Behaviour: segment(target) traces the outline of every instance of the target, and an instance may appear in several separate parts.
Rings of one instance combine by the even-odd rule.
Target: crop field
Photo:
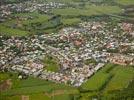
[[[0,83],[4,82],[4,80],[11,79],[12,85],[11,89],[1,92],[0,100],[19,100],[24,94],[24,96],[28,96],[30,99],[31,100],[36,100],[36,98],[40,98],[40,100],[43,100],[43,98],[46,98],[46,100],[63,100],[64,97],[65,99],[66,100],[70,100],[75,97],[73,96],[76,95],[81,95],[81,96],[80,100],[84,100],[82,99],[88,100],[86,99],[96,95],[101,91],[102,95],[106,97],[110,95],[113,96],[113,95],[108,93],[111,91],[121,90],[129,86],[130,80],[131,82],[134,78],[134,71],[132,67],[123,66],[111,64],[106,64],[105,67],[100,70],[90,78],[89,79],[89,80],[82,84],[81,88],[85,90],[83,91],[88,91],[89,89],[89,92],[81,93],[78,88],[69,86],[67,85],[54,83],[50,81],[43,80],[36,78],[30,77],[27,79],[22,80],[18,79],[17,74],[7,73],[0,73]]]
[[[27,31],[24,31],[19,29],[15,29],[8,27],[0,25],[0,31],[2,34],[1,35],[15,36],[25,36],[29,34],[31,34]]]
[[[84,83],[83,83],[81,87],[84,89],[89,90],[98,90],[104,85],[106,80],[109,78],[110,78],[110,74],[105,72],[110,69],[112,68],[110,67],[115,67],[110,64],[109,64],[104,68],[102,69],[94,75],[87,81]]]
[[[119,90],[123,89],[123,88],[128,86],[130,81],[133,80],[134,76],[134,71],[132,67],[126,67],[125,65],[125,67],[117,65],[109,64],[107,65],[102,69],[94,75],[87,81],[84,83],[83,83],[81,87],[86,90],[98,90],[102,87],[104,86],[105,89],[103,90],[106,92],[115,90]],[[110,79],[109,80],[109,81],[106,80]]]
[[[134,0],[116,0],[116,2],[122,5],[134,5]]]
[[[63,18],[62,21],[63,24],[66,25],[74,25],[81,22],[81,19],[79,18],[66,18],[68,19]]]
[[[110,14],[114,13],[112,14],[121,13],[122,12],[121,8],[120,8],[116,6],[86,6],[85,9],[72,8],[60,9],[56,9],[51,12],[58,15],[67,16],[77,16],[75,17],[80,16],[85,16],[100,15],[106,14]]]
[[[58,93],[54,95],[54,96],[61,95],[64,93],[67,95],[72,94],[78,93],[77,89],[74,88],[74,87],[63,85],[65,84],[58,84],[48,81],[43,80],[36,78],[29,77],[29,78],[24,80],[20,80],[17,78],[17,74],[5,73],[0,73],[0,74],[2,77],[0,79],[2,83],[2,80],[5,80],[10,78],[12,83],[12,85],[11,89],[7,90],[2,92],[0,98],[1,98],[0,100],[18,100],[19,97],[20,99],[22,95],[28,95],[32,100],[36,100],[36,97],[37,99],[39,95],[40,100],[42,100],[47,97],[48,100],[52,100],[50,99],[53,94],[51,95],[49,95],[49,93],[53,93],[53,91],[57,91],[58,92],[58,90],[62,91],[64,91],[59,94]]]
[[[82,87],[83,87],[83,89],[95,90],[99,90],[100,87],[101,89],[101,87],[109,77],[109,75],[108,74],[104,74],[104,73],[99,72],[92,77],[86,82],[84,83]]]
[[[133,68],[129,68],[125,67],[127,68],[122,68],[122,66],[116,66],[116,68],[112,70],[114,71],[110,72],[114,74],[114,76],[109,83],[106,88],[106,91],[119,90],[123,89],[123,88],[128,86],[130,81],[134,78],[134,72]]]
[[[78,23],[84,21],[82,20],[83,16],[87,17],[100,16],[112,15],[117,16],[120,14],[123,14],[124,12],[120,6],[116,5],[95,5],[91,3],[87,3],[82,6],[82,9],[80,8],[81,6],[79,5],[83,3],[82,2],[81,0],[58,0],[58,2],[60,2],[64,3],[68,5],[69,4],[73,5],[75,7],[66,7],[59,9],[58,8],[50,10],[49,14],[43,14],[37,11],[33,12],[26,13],[15,13],[11,14],[12,18],[13,19],[9,19],[4,22],[0,23],[0,33],[10,36],[14,35],[21,36],[29,35],[33,34],[54,33],[56,32],[57,33],[59,29],[63,28],[61,27],[74,26],[78,24]],[[53,0],[44,0],[45,3],[46,2],[55,1]],[[125,2],[126,0],[119,0],[116,2]],[[127,2],[129,2],[132,4],[133,4],[132,0],[127,0]],[[61,16],[54,19],[53,18],[53,17],[57,17],[55,16]],[[40,2],[44,2],[42,0],[38,1]],[[122,18],[121,16],[120,18]],[[130,17],[129,19],[131,19]]]

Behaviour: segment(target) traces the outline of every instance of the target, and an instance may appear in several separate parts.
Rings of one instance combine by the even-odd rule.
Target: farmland
[[[27,13],[27,12],[12,13],[11,15],[11,19],[7,20],[3,23],[4,22],[0,23],[0,32],[5,34],[4,35],[12,36],[10,35],[21,36],[22,36],[34,34],[40,34],[47,33],[56,32],[63,27],[71,26],[75,26],[80,22],[82,22],[84,18],[86,19],[90,18],[88,17],[103,16],[109,16],[113,18],[114,17],[118,17],[118,19],[132,19],[131,17],[133,16],[131,13],[127,14],[132,16],[125,17],[119,16],[118,15],[124,14],[124,9],[117,4],[126,5],[133,4],[133,1],[131,0],[122,0],[112,1],[110,2],[115,2],[115,4],[111,4],[111,6],[109,3],[102,0],[102,2],[106,3],[106,5],[102,5],[101,3],[97,4],[96,5],[89,1],[82,2],[81,0],[58,0],[58,2],[64,3],[69,6],[61,8],[56,8],[49,11],[49,13],[43,14],[45,13],[40,13],[40,12],[36,10],[37,11]],[[39,2],[43,3],[44,2],[48,2],[48,3],[52,1],[52,2],[55,0],[45,0],[43,1],[41,0],[37,2]],[[12,2],[17,2],[14,0],[9,0]],[[56,17],[56,18],[57,19],[53,19],[53,17]],[[57,17],[55,16],[59,16],[61,17]],[[87,16],[88,18],[86,18]],[[86,2],[88,3],[85,3]]]
[[[116,2],[122,5],[128,6],[126,5],[134,5],[134,1],[132,0],[116,0]]]
[[[127,68],[127,67],[123,69],[122,66],[117,65],[108,64],[105,68],[101,70],[93,76],[89,79],[91,80],[89,80],[82,85],[83,88],[91,90],[99,90],[100,87],[104,85],[105,81],[112,76],[112,77],[109,81],[106,87],[106,91],[119,90],[124,88],[124,87],[128,86],[130,80],[132,80],[134,76],[134,73],[133,68]]]
[[[40,100],[44,100],[42,99],[45,98],[45,100],[51,100],[51,95],[48,93],[50,93],[57,90],[64,91],[60,94],[63,94],[64,92],[65,90],[65,92],[64,96],[66,96],[73,93],[73,94],[78,93],[77,89],[76,89],[72,87],[61,84],[58,84],[43,80],[35,78],[29,77],[28,79],[24,80],[20,80],[17,78],[17,74],[7,73],[8,74],[4,73],[0,73],[1,77],[2,75],[1,81],[2,83],[2,80],[9,79],[9,77],[12,81],[12,88],[6,91],[3,91],[0,97],[1,99],[2,100],[14,100],[12,99],[17,100],[22,97],[20,96],[23,95],[27,95],[33,100],[37,100],[35,99],[40,98]],[[56,98],[58,98],[57,96]],[[53,97],[53,94],[52,95]]]
[[[74,100],[71,98],[76,98],[74,97],[80,98],[76,100],[83,100],[83,99],[87,100],[87,98],[91,98],[92,96],[96,96],[100,93],[98,92],[102,92],[101,96],[107,98],[108,95],[108,98],[115,96],[113,95],[115,94],[111,93],[113,91],[122,90],[126,87],[129,86],[130,81],[133,80],[134,76],[134,72],[132,67],[129,67],[111,64],[107,64],[107,65],[91,77],[89,80],[82,84],[81,89],[82,87],[82,91],[75,87],[68,86],[63,84],[57,84],[52,82],[30,77],[27,79],[21,80],[17,78],[17,72],[16,74],[8,73],[0,73],[1,77],[1,83],[3,80],[10,79],[8,78],[12,79],[12,88],[6,91],[3,91],[1,95],[1,100],[19,100],[19,97],[20,99],[22,95],[30,96],[28,97],[32,100],[36,100],[36,98],[40,98],[40,100],[43,100],[43,98],[47,98],[44,100],[62,100],[63,98],[66,100]],[[84,91],[86,92],[81,92]]]
[[[73,8],[59,9],[53,10],[53,13],[59,15],[59,14],[63,16],[77,16],[75,17],[80,16],[87,16],[98,15],[107,14],[114,13],[112,14],[117,13],[121,13],[122,12],[120,8],[115,6],[86,6],[85,9],[77,9]]]

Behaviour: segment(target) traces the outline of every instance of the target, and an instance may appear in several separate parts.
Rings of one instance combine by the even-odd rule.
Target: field
[[[130,67],[117,65],[111,64],[106,64],[105,67],[100,70],[95,74],[87,81],[81,85],[80,89],[76,87],[72,87],[67,85],[54,83],[50,81],[47,81],[36,78],[30,77],[27,79],[22,80],[18,79],[17,74],[18,73],[12,74],[14,73],[0,73],[0,83],[4,82],[4,80],[11,79],[12,85],[11,89],[1,92],[0,100],[19,100],[24,94],[24,96],[28,96],[30,99],[31,100],[35,100],[38,98],[40,98],[40,100],[49,100],[63,100],[64,97],[64,100],[74,100],[71,98],[78,98],[75,100],[90,100],[94,95],[95,97],[99,96],[99,98],[105,98],[104,100],[107,98],[109,98],[108,100],[112,100],[110,98],[115,97],[119,97],[115,95],[113,91],[121,90],[120,94],[124,94],[123,90],[124,91],[129,91],[130,84],[132,88],[133,87],[130,83],[134,80],[134,68]],[[132,96],[132,90],[130,94],[128,93],[126,94]],[[100,94],[101,91],[101,96]],[[127,88],[128,86],[128,90]],[[82,88],[82,92],[81,90]]]
[[[88,3],[83,2],[80,0],[58,0],[58,2],[66,3],[64,4],[68,5],[68,7],[64,7],[60,9],[57,8],[55,9],[50,10],[49,14],[43,14],[37,11],[30,13],[14,13],[11,15],[12,17],[13,18],[5,21],[6,22],[0,23],[0,31],[1,35],[5,35],[10,36],[15,35],[20,36],[24,36],[34,34],[54,33],[57,33],[60,28],[71,26],[75,26],[80,22],[82,22],[90,18],[92,18],[100,16],[100,17],[105,16],[103,17],[109,16],[112,18],[118,18],[119,20],[123,19],[124,20],[133,20],[133,13],[124,13],[123,7],[117,4],[125,5],[129,5],[134,3],[132,0],[121,0],[113,1],[116,3],[111,4],[107,2],[104,1],[96,5],[91,3],[92,2],[84,0]],[[37,2],[46,2],[55,1],[53,0],[43,0],[45,1],[40,0]],[[103,2],[105,2],[105,5],[102,5]],[[127,15],[129,16],[123,16],[123,14]],[[18,17],[22,18],[23,19],[18,19]],[[124,8],[126,9],[125,6]],[[12,0],[14,1],[16,0]],[[113,2],[112,0],[111,2]],[[57,17],[58,16],[60,17]]]
[[[127,88],[132,80],[134,80],[134,68],[126,66],[123,66],[111,64],[107,64],[107,65],[94,75],[86,82],[82,84],[81,88],[85,90],[82,91],[86,91],[82,93],[82,100],[84,99],[86,100],[90,98],[92,98],[92,96],[94,96],[98,98],[102,98],[101,97],[105,100],[113,100],[110,98],[117,98],[118,96],[112,91],[124,91],[125,88],[127,92],[128,91],[130,90],[127,90]],[[128,92],[127,96],[130,95],[130,99],[132,95],[131,93],[129,94]],[[119,97],[121,97],[121,95],[125,92],[121,92],[120,96]],[[101,95],[100,93],[101,91]]]
[[[96,15],[111,14],[116,14],[117,12],[117,14],[122,12],[121,8],[120,8],[116,6],[86,6],[85,9],[72,8],[60,9],[56,9],[51,12],[57,15],[68,16],[76,16],[74,17],[83,16],[91,16]]]
[[[77,24],[81,22],[81,19],[79,18],[65,18],[67,19],[63,18],[62,21],[63,24],[66,25],[73,25]]]
[[[107,64],[109,65],[105,65],[107,66],[101,70],[90,78],[87,82],[85,82],[82,86],[83,89],[92,90],[98,90],[105,85],[106,86],[105,90],[106,92],[115,90],[119,90],[123,89],[123,88],[128,86],[129,82],[134,78],[134,72],[133,68],[125,67],[117,65]],[[109,80],[107,83],[108,78]]]
[[[15,36],[25,36],[29,34],[30,34],[30,32],[17,29],[14,29],[0,25],[0,31],[2,34],[2,35]]]
[[[123,89],[123,88],[128,86],[130,81],[134,78],[134,72],[133,68],[123,68],[122,70],[122,66],[118,66],[114,69],[112,70],[114,71],[110,72],[114,74],[114,76],[109,83],[106,88],[106,91],[119,90]]]
[[[59,64],[57,63],[58,61],[56,59],[49,56],[47,56],[46,58],[45,56],[44,63],[45,68],[43,68],[49,71],[56,72],[59,70]]]
[[[79,93],[74,87],[66,86],[67,85],[53,83],[49,81],[42,80],[37,78],[29,77],[28,79],[24,80],[20,80],[17,78],[17,74],[7,73],[0,73],[1,77],[2,76],[0,80],[1,80],[2,83],[2,80],[5,80],[10,78],[11,79],[12,85],[11,89],[7,90],[2,92],[0,98],[1,98],[0,100],[19,100],[19,97],[20,99],[22,95],[24,95],[29,96],[30,100],[32,99],[33,100],[37,100],[35,99],[40,98],[40,100],[43,100],[45,97],[45,100],[52,100],[50,99],[53,95],[53,97],[60,95],[64,95],[63,94],[66,96],[70,94],[75,94]],[[59,91],[61,91],[61,93],[57,93]],[[51,94],[54,93],[55,93],[55,95]],[[57,91],[57,92],[53,92],[56,91]],[[55,98],[54,100],[56,100]]]
[[[116,0],[117,3],[123,5],[134,5],[134,0]]]
[[[108,73],[107,72],[108,70],[114,67],[112,64],[108,64],[107,66],[106,64],[106,67],[102,69],[94,75],[87,81],[84,83],[83,83],[81,87],[84,89],[89,90],[98,90],[105,84],[106,80],[110,78],[111,75]]]
[[[101,73],[103,72],[99,72],[92,77],[86,82],[82,85],[83,89],[92,90],[99,90],[101,87],[101,85],[102,87],[104,83],[105,85],[105,81],[110,77],[108,74]]]

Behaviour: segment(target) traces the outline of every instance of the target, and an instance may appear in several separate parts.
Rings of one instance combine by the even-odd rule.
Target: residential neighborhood
[[[64,28],[60,30],[58,34],[44,35],[46,34],[39,35],[35,35],[31,37],[14,37],[6,38],[2,36],[1,37],[1,44],[3,44],[1,48],[1,56],[0,54],[1,65],[4,71],[5,68],[9,70],[14,71],[22,72],[28,75],[33,75],[34,77],[38,77],[46,80],[50,80],[59,83],[63,83],[67,84],[69,83],[70,85],[79,86],[89,78],[101,68],[108,62],[123,65],[134,65],[134,52],[126,54],[124,54],[117,50],[123,45],[128,44],[132,44],[132,45],[127,45],[125,49],[126,51],[127,49],[128,48],[134,50],[133,45],[133,39],[132,41],[128,40],[130,39],[124,38],[126,34],[130,34],[130,36],[132,31],[134,30],[130,31],[126,32],[126,31],[122,29],[125,23],[118,23],[117,26],[113,27],[113,29],[108,30],[106,22],[86,22],[82,23],[79,23],[79,28],[71,27]],[[58,59],[59,67],[60,69],[56,72],[52,72],[48,70],[45,69],[45,64],[43,63],[43,59],[44,59],[46,55],[50,55],[55,58]],[[118,26],[123,33],[120,39],[118,39],[118,35],[116,35],[117,29]],[[86,64],[85,61],[90,61],[91,59],[91,62]]]
[[[134,100],[134,0],[0,0],[0,100]]]

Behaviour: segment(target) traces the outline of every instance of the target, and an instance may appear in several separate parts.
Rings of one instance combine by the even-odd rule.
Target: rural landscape
[[[134,0],[0,0],[0,100],[134,100]]]

